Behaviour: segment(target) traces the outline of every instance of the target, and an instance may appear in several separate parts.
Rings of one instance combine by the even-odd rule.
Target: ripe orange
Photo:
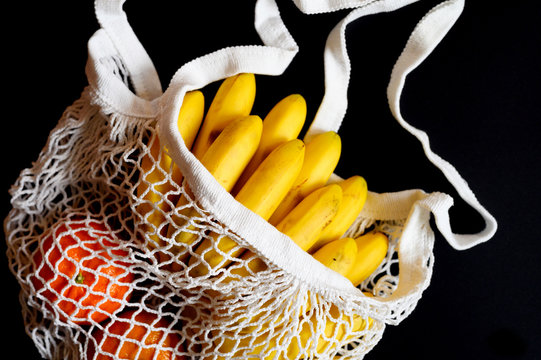
[[[164,318],[159,318],[156,314],[146,311],[130,310],[123,313],[114,321],[109,324],[103,329],[98,329],[92,333],[92,338],[89,344],[89,359],[98,360],[126,359],[151,360],[184,360],[184,356],[174,354],[175,349],[182,352],[184,348],[180,342],[180,336],[176,333],[169,331],[171,323]],[[96,344],[100,348],[100,352],[95,351]],[[118,337],[124,337],[123,341]]]
[[[54,233],[44,238],[33,258],[35,270],[31,276],[31,280],[36,292],[49,301],[48,308],[55,307],[61,319],[65,321],[69,319],[75,323],[82,325],[103,321],[122,307],[123,301],[128,301],[131,293],[130,284],[135,276],[129,271],[128,263],[117,258],[127,256],[129,252],[118,248],[118,243],[103,223],[95,220],[81,221],[67,220],[60,224]]]

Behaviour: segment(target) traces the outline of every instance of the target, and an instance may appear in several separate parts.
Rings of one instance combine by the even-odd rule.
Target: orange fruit
[[[129,263],[119,259],[128,255],[128,251],[118,248],[118,242],[102,222],[95,220],[80,221],[68,220],[60,224],[54,233],[44,238],[33,257],[35,270],[31,277],[31,281],[37,294],[47,298],[49,308],[55,307],[61,319],[65,321],[69,319],[75,323],[85,325],[106,320],[113,313],[119,310],[129,299],[134,276],[129,270]]]
[[[148,360],[184,360],[184,356],[174,354],[175,349],[181,352],[185,350],[180,342],[180,336],[176,333],[169,331],[171,323],[164,318],[159,318],[156,314],[143,310],[130,310],[121,314],[117,319],[106,325],[104,329],[98,329],[92,333],[92,338],[89,343],[89,359],[98,360],[129,359]],[[100,349],[99,353],[95,351],[96,344]]]

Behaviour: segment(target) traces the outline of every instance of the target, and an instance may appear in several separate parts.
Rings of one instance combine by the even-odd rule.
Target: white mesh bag
[[[364,208],[347,234],[354,237],[374,227],[390,237],[389,252],[380,267],[357,288],[349,280],[322,265],[269,223],[236,201],[189,151],[177,129],[177,115],[186,93],[238,73],[281,75],[299,49],[281,20],[275,0],[257,0],[254,23],[264,45],[224,48],[189,62],[179,69],[164,93],[149,57],[130,28],[122,8],[123,0],[96,0],[96,13],[102,27],[88,41],[89,56],[86,69],[89,83],[79,100],[67,108],[33,166],[23,171],[11,190],[12,209],[5,221],[9,264],[21,287],[20,297],[26,329],[43,357],[58,359],[190,358],[199,359],[289,359],[330,358],[360,359],[377,344],[387,324],[396,325],[411,313],[431,279],[434,235],[428,223],[432,213],[439,231],[455,249],[466,249],[492,238],[497,222],[478,202],[468,186],[453,167],[430,150],[427,134],[409,125],[400,114],[399,99],[407,74],[423,61],[456,21],[464,5],[462,0],[448,0],[433,8],[416,26],[392,72],[388,92],[391,111],[401,125],[420,140],[427,156],[446,176],[461,197],[484,217],[487,227],[478,234],[454,234],[450,228],[448,211],[454,201],[449,195],[415,190],[392,193],[369,193]],[[305,14],[333,11],[348,8],[352,10],[330,33],[325,50],[325,96],[306,137],[326,131],[338,131],[346,110],[350,66],[345,45],[345,26],[364,15],[393,11],[416,0],[294,1]],[[195,277],[190,270],[205,263],[205,258],[194,251],[195,246],[206,238],[215,246],[224,236],[233,240],[262,264],[261,270],[240,278],[234,272],[250,261],[223,252],[231,264]],[[137,190],[147,173],[157,171],[169,189],[159,200],[169,206],[153,208],[153,212],[140,211],[149,203]],[[163,233],[165,228],[193,233],[197,241],[180,246]],[[185,209],[192,209],[192,215],[180,225],[171,219],[182,215],[170,199],[186,197]],[[174,166],[162,167],[163,156],[169,156],[183,175],[183,183],[172,181]],[[150,151],[156,134],[167,150]],[[151,221],[149,214],[159,212],[162,222]],[[185,263],[174,260],[188,255],[196,261]],[[150,170],[140,164],[146,159],[152,164]]]

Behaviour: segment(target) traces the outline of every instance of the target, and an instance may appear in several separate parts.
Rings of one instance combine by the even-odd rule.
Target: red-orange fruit
[[[45,237],[33,257],[35,270],[30,278],[36,293],[47,299],[49,308],[55,307],[61,319],[65,321],[69,319],[76,324],[85,325],[106,320],[112,314],[120,309],[129,299],[134,276],[129,270],[129,263],[120,259],[128,255],[127,251],[118,247],[118,242],[103,223],[95,220],[81,221],[68,220],[59,225],[54,233]]]
[[[170,322],[164,318],[160,318],[155,314],[147,311],[130,310],[121,314],[117,319],[106,326],[103,330],[99,329],[93,332],[89,347],[89,359],[96,360],[131,359],[146,360],[182,360],[186,357],[174,353],[175,350],[182,352],[184,348],[180,341],[180,337],[177,333],[170,331]],[[96,353],[95,348],[96,344],[99,347],[100,351]]]

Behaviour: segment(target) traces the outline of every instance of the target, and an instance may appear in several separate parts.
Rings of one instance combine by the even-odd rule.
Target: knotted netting
[[[375,228],[386,233],[391,239],[387,258],[374,273],[358,287],[343,291],[311,283],[298,274],[276,265],[226,224],[220,222],[193,197],[186,182],[176,183],[173,179],[176,167],[162,168],[165,150],[153,151],[152,143],[158,139],[155,119],[127,117],[105,112],[103,107],[91,100],[92,92],[88,88],[79,100],[69,107],[49,137],[47,144],[32,167],[23,171],[11,190],[13,209],[5,222],[10,267],[21,285],[21,301],[26,328],[43,356],[49,358],[121,358],[128,352],[168,353],[195,358],[331,358],[337,354],[345,358],[360,358],[380,340],[386,322],[398,323],[414,306],[417,299],[411,299],[397,308],[380,301],[392,294],[398,283],[398,256],[396,248],[405,219],[385,221],[360,216],[347,235],[356,236]],[[221,253],[221,263],[208,263],[198,247],[204,240],[211,243],[210,248]],[[182,232],[193,237],[190,243],[177,243],[174,237]],[[219,245],[225,237],[237,244],[226,252]],[[150,186],[145,179],[151,172],[163,179]],[[153,202],[148,201],[150,191],[161,200]],[[182,207],[174,207],[180,197],[186,198]],[[142,163],[149,160],[152,165],[143,169]]]

